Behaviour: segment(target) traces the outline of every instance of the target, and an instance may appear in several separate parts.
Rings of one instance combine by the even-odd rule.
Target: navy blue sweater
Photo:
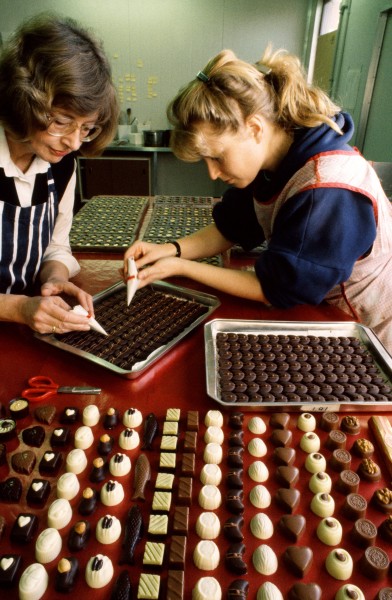
[[[321,187],[300,193],[287,200],[280,210],[274,224],[273,233],[266,250],[260,254],[255,263],[255,271],[267,299],[273,306],[286,308],[299,304],[319,304],[334,286],[347,280],[351,274],[355,261],[369,251],[376,236],[376,225],[372,205],[368,198],[358,193],[340,188]],[[260,173],[251,185],[243,189],[230,188],[225,193],[221,202],[216,205],[213,214],[216,225],[224,237],[249,251],[264,241],[264,233],[256,218],[253,202],[254,197],[260,202],[266,202],[279,193],[291,177],[311,157],[321,152],[336,150],[352,150],[348,144],[354,129],[351,117],[344,112],[336,116],[336,121],[343,132],[342,136],[326,125],[313,128],[299,128],[294,135],[294,140],[287,155],[274,173]]]

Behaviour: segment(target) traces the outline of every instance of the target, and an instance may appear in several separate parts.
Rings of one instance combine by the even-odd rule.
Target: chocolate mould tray
[[[137,291],[129,307],[126,301],[126,285],[121,281],[94,296],[95,318],[108,333],[107,337],[93,331],[85,332],[72,332],[61,335],[36,335],[41,340],[83,358],[130,379],[138,377],[178,343],[209,316],[220,304],[218,298],[212,295],[173,285],[163,281],[156,282]]]
[[[390,411],[392,407],[392,358],[371,329],[355,322],[310,322],[231,320],[215,319],[204,325],[206,377],[207,394],[224,408],[233,408],[251,411],[333,412],[368,411],[376,407],[377,411]],[[318,369],[322,372],[337,373],[337,385],[343,381],[345,368],[348,382],[340,386],[340,393],[331,385],[317,387],[307,388],[302,386],[301,397],[292,387],[290,394],[286,395],[287,386],[279,378],[283,368],[276,368],[270,391],[264,384],[270,375],[259,376],[261,366],[256,375],[255,383],[261,385],[252,387],[252,393],[237,393],[239,387],[227,393],[221,389],[221,357],[218,350],[217,336],[221,339],[225,337],[219,334],[233,334],[242,335],[239,339],[245,342],[255,340],[252,336],[256,336],[262,341],[283,342],[287,344],[299,337],[305,350],[312,353],[312,361],[320,362]],[[367,357],[355,359],[344,357],[340,368],[333,366],[342,359],[335,355],[342,350],[339,339],[346,344],[352,345],[358,353]],[[333,356],[332,360],[323,355],[323,361],[332,362],[328,368],[323,366],[323,362],[309,348],[309,344],[315,344],[319,349],[321,344],[328,345],[328,350]],[[257,361],[266,363],[265,354],[257,355]],[[303,351],[300,360],[305,362],[310,360]],[[310,372],[316,372],[317,368],[308,364]],[[291,360],[295,360],[298,370],[298,357],[291,355]],[[287,363],[286,358],[280,354],[280,360]],[[344,366],[353,359],[352,367]],[[254,362],[254,354],[246,359]],[[327,374],[327,385],[332,377]],[[267,360],[274,360],[270,353]],[[364,391],[363,381],[368,383]],[[274,369],[267,367],[266,373]],[[236,359],[241,360],[242,356],[237,355]],[[227,363],[225,368],[232,368]],[[319,377],[313,381],[318,383]],[[238,382],[241,376],[236,376]]]

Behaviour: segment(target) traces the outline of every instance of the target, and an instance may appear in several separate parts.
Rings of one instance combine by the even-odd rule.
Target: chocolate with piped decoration
[[[32,513],[19,513],[14,522],[12,528],[10,532],[10,537],[11,541],[17,544],[26,544],[30,542],[33,538],[37,530],[38,526],[38,519],[36,515]]]
[[[22,556],[18,554],[2,554],[0,557],[0,588],[8,588],[14,585],[16,581],[18,576],[18,572],[22,564]]]
[[[16,437],[16,421],[13,419],[7,418],[9,419],[0,419],[0,442],[4,442],[9,441]]]
[[[33,479],[31,482],[27,492],[26,499],[28,504],[36,506],[43,506],[48,498],[51,490],[51,487],[49,481],[42,479]]]

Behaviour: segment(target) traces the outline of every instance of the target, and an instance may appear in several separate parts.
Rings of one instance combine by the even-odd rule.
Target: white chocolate
[[[192,600],[222,600],[222,592],[221,587],[217,579],[213,577],[203,577],[198,580],[195,586],[192,591]]]
[[[120,538],[121,534],[121,524],[118,518],[114,516],[110,515],[106,515],[98,521],[96,528],[96,538],[100,543],[105,544],[112,544]]]
[[[313,474],[309,481],[309,488],[314,494],[319,493],[330,493],[332,488],[332,481],[330,475],[324,471],[320,471]]]
[[[112,579],[114,572],[112,561],[106,556],[99,554],[90,558],[86,566],[85,575],[86,582],[88,586],[94,589],[98,589],[107,585]]]
[[[270,546],[263,544],[258,546],[253,553],[252,558],[253,565],[257,572],[263,575],[270,575],[274,574],[277,570],[278,566],[278,561],[277,557],[275,553]]]
[[[207,512],[203,512],[198,516],[195,527],[197,535],[202,539],[209,540],[216,539],[219,535],[221,528],[219,517],[213,512],[209,511]]]
[[[72,513],[72,508],[68,500],[64,498],[60,498],[53,501],[48,508],[47,521],[49,528],[62,529],[71,521],[73,512]]]
[[[122,484],[116,481],[110,480],[102,486],[100,493],[100,498],[102,503],[106,506],[113,506],[117,505],[123,501],[124,497],[124,490]]]
[[[319,452],[321,443],[319,437],[314,431],[310,431],[303,434],[300,441],[300,448],[305,452],[309,454]]]
[[[221,445],[214,443],[208,443],[205,448],[203,458],[205,463],[218,464],[222,462],[223,453]]]
[[[272,522],[268,515],[264,513],[256,513],[252,518],[250,522],[250,529],[254,537],[264,540],[271,538],[274,532],[274,527]]]
[[[223,415],[221,411],[215,410],[209,410],[206,414],[204,423],[206,427],[213,426],[222,427],[223,425]]]
[[[342,586],[337,592],[335,596],[335,600],[347,600],[355,597],[356,600],[365,600],[365,596],[360,588],[354,585],[349,583]]]
[[[208,463],[202,467],[200,474],[200,480],[203,485],[211,484],[217,486],[221,483],[222,479],[222,472],[219,466],[220,465]]]
[[[138,427],[142,424],[143,419],[142,414],[139,409],[133,408],[129,408],[124,412],[122,421],[124,426],[132,429]]]
[[[335,508],[335,503],[333,498],[330,494],[324,493],[318,493],[313,496],[310,506],[312,512],[318,516],[323,518],[332,516],[334,512]]]
[[[48,563],[55,559],[60,554],[62,546],[62,539],[57,529],[53,528],[47,528],[42,531],[37,538],[35,545],[35,557],[37,561],[42,564]]]
[[[40,600],[45,593],[47,589],[49,581],[49,577],[45,568],[39,563],[32,563],[23,572],[19,581],[19,600]]]
[[[262,584],[258,590],[256,600],[285,600],[282,594],[277,586],[271,582],[266,581]]]
[[[202,540],[196,544],[193,554],[193,558],[195,566],[201,570],[205,570],[208,571],[216,569],[218,567],[220,559],[220,554],[219,549],[217,545],[214,541],[210,540]]]
[[[221,427],[213,426],[214,425],[207,427],[204,437],[204,442],[207,444],[211,443],[215,443],[221,445],[223,444],[224,438],[224,433],[222,428]]]
[[[75,448],[68,453],[66,460],[66,471],[71,472],[77,475],[83,472],[87,466],[87,458],[85,453],[83,449]]]
[[[343,532],[342,527],[340,523],[336,518],[332,517],[327,517],[322,519],[318,525],[316,532],[319,539],[325,544],[331,546],[336,546],[340,544],[342,539]]]
[[[353,570],[353,561],[351,556],[345,549],[339,548],[331,551],[328,555],[325,562],[326,569],[329,574],[333,577],[338,580],[346,580],[350,578],[352,574]]]
[[[215,510],[220,506],[222,502],[222,498],[221,493],[218,487],[214,485],[208,484],[202,487],[199,494],[198,500],[201,507],[206,510]]]
[[[131,460],[126,454],[122,453],[115,453],[111,458],[109,464],[109,469],[111,474],[115,477],[119,477],[127,475],[131,470]]]
[[[269,472],[267,467],[264,462],[260,461],[255,461],[250,464],[248,470],[248,474],[250,478],[257,483],[261,483],[266,482],[269,476]]]
[[[249,442],[248,447],[248,452],[249,452],[251,456],[260,458],[265,456],[267,453],[267,448],[265,442],[260,438],[254,438]]]
[[[56,494],[58,498],[64,498],[68,500],[72,500],[78,493],[80,489],[80,484],[78,479],[75,473],[71,472],[66,472],[58,478],[56,489]]]
[[[135,449],[139,446],[140,442],[140,437],[138,432],[135,429],[127,428],[120,433],[119,440],[119,445],[122,449],[129,450]]]
[[[300,415],[297,421],[297,428],[304,432],[311,432],[315,431],[316,427],[316,421],[315,417],[311,413],[305,412]]]
[[[96,425],[99,421],[100,415],[99,410],[97,405],[93,404],[86,406],[83,411],[82,418],[83,424],[91,427]]]
[[[248,424],[248,428],[250,432],[256,435],[260,435],[266,432],[266,425],[264,421],[261,417],[255,416],[249,420]]]
[[[79,448],[84,450],[90,448],[94,441],[94,436],[91,427],[85,425],[80,427],[75,431],[74,440],[74,444],[75,448]]]
[[[263,509],[269,507],[271,503],[271,495],[268,489],[262,484],[257,484],[259,485],[254,486],[250,492],[249,497],[251,504],[257,508]]]
[[[315,473],[326,470],[326,459],[321,453],[317,452],[311,452],[306,458],[305,463],[305,467],[307,471],[311,473]]]

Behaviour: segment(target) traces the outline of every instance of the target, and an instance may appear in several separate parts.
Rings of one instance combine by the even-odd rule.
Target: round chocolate
[[[342,470],[346,470],[350,469],[351,463],[351,454],[347,450],[343,449],[335,449],[330,460],[330,466],[336,471],[341,472]]]
[[[23,398],[17,398],[10,401],[9,406],[10,413],[12,418],[16,420],[24,418],[28,416],[29,412],[29,401]]]
[[[374,546],[377,534],[377,529],[373,522],[368,519],[364,518],[360,518],[355,521],[351,534],[352,539],[355,544],[360,547],[365,548],[369,546]]]
[[[0,419],[0,440],[1,442],[8,441],[16,437],[16,423],[14,419]]]
[[[334,429],[329,432],[328,438],[326,443],[327,447],[331,450],[340,449],[344,449],[346,446],[347,437],[345,433],[337,429]]]
[[[370,458],[363,458],[358,467],[357,472],[361,479],[366,481],[375,482],[379,481],[381,478],[381,471],[379,466]]]
[[[345,494],[352,493],[357,493],[359,488],[360,478],[358,474],[351,470],[347,469],[340,472],[339,477],[337,484],[338,488],[341,492]]]
[[[372,443],[368,440],[363,438],[358,438],[354,443],[352,447],[352,452],[356,455],[362,458],[368,458],[372,456],[374,452],[374,447]]]
[[[367,502],[365,498],[361,495],[357,493],[351,493],[347,495],[345,502],[343,506],[343,513],[348,519],[355,520],[366,517],[365,516],[367,508]]]
[[[338,429],[339,423],[339,418],[337,414],[332,412],[326,412],[322,414],[320,425],[321,427],[324,431],[329,431],[333,430]]]
[[[387,576],[389,567],[389,558],[387,553],[381,548],[374,546],[369,546],[365,551],[360,561],[359,565],[362,573],[369,578],[377,581]]]
[[[344,416],[341,423],[341,427],[344,432],[348,434],[355,435],[357,435],[360,431],[360,423],[358,418],[359,417],[346,415],[347,416]]]

